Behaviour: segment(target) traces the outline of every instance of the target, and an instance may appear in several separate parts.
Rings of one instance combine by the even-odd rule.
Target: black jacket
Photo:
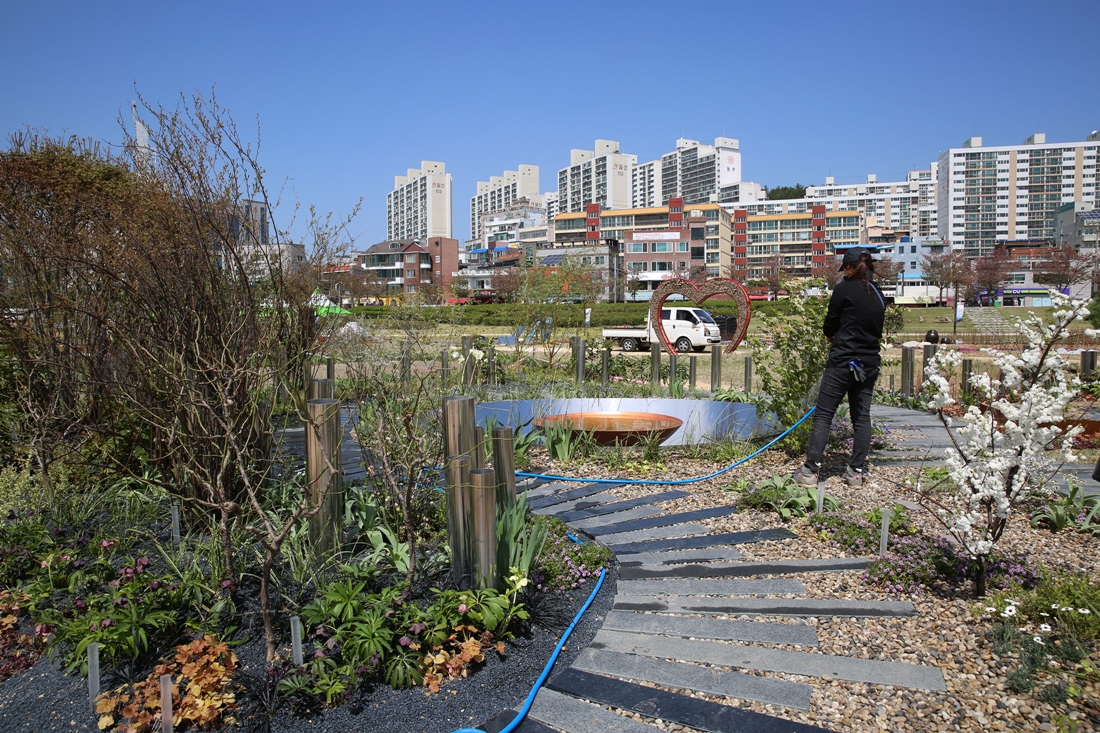
[[[831,366],[843,366],[853,359],[858,359],[864,367],[880,367],[880,340],[882,336],[885,312],[885,302],[881,292],[876,285],[854,280],[841,280],[834,288],[823,327],[824,335],[833,339],[827,364]]]

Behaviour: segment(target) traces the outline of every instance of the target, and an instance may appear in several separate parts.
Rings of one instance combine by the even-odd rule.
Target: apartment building
[[[470,231],[472,240],[480,240],[483,234],[482,223],[485,217],[505,210],[518,200],[523,199],[540,207],[544,205],[539,189],[539,167],[534,165],[519,165],[516,171],[504,171],[502,176],[491,176],[489,181],[478,181],[476,193],[470,200]]]
[[[358,268],[369,273],[384,282],[390,295],[406,294],[411,295],[426,291],[430,287],[438,289],[440,295],[445,296],[453,281],[453,273],[458,270],[458,258],[459,242],[453,238],[432,237],[425,240],[385,240],[353,255],[352,272]]]
[[[559,195],[557,191],[543,193],[543,199],[546,210],[547,220],[550,221],[559,213]]]
[[[1096,170],[1100,133],[1094,131],[1085,141],[1053,143],[1042,133],[1032,134],[1019,145],[983,146],[982,137],[971,137],[962,146],[941,152],[938,161],[937,201],[938,209],[938,234],[949,242],[952,248],[965,250],[972,257],[988,255],[999,242],[1027,240],[1054,240],[1057,215],[1062,204],[1076,201],[1096,205]]]
[[[533,227],[545,227],[547,222],[546,212],[541,202],[541,195],[530,199],[525,197],[513,201],[492,213],[483,213],[479,215],[477,228],[481,233],[479,238],[466,241],[462,261],[466,261],[465,255],[477,249],[495,246],[493,242],[506,241],[513,242],[518,238],[517,234],[521,230]]]
[[[655,232],[670,235],[664,240],[651,240],[677,243],[690,242],[689,247],[702,247],[702,255],[701,262],[710,276],[715,277],[727,272],[731,264],[732,248],[733,217],[718,204],[711,203],[688,206],[681,199],[672,198],[667,206],[613,210],[602,210],[591,204],[586,212],[578,214],[559,214],[554,221],[554,240],[557,247],[592,245],[611,242],[624,243],[649,243],[644,234]],[[639,250],[632,253],[638,255],[652,253]],[[670,234],[676,234],[678,238],[672,239]]]
[[[932,163],[929,169],[910,171],[904,181],[878,182],[876,174],[869,174],[865,182],[857,184],[837,184],[832,176],[827,177],[824,185],[807,187],[806,200],[809,205],[824,204],[830,210],[857,210],[864,218],[864,226],[895,230],[914,237],[935,235],[937,221],[936,200],[936,178],[938,163]]]
[[[558,171],[558,212],[581,213],[588,204],[596,204],[609,209],[625,209],[631,207],[631,169],[637,162],[637,155],[621,154],[618,141],[597,139],[595,143],[595,150],[570,150],[570,165]]]
[[[406,176],[395,176],[394,190],[387,194],[387,240],[419,239],[424,240],[435,237],[452,238],[452,180],[443,162],[423,161],[420,169],[408,169]]]
[[[733,245],[730,275],[736,278],[753,280],[762,278],[777,264],[789,279],[802,279],[827,275],[831,269],[835,271],[835,250],[858,245],[860,217],[858,210],[828,210],[824,204],[815,204],[807,208],[795,207],[796,211],[750,215],[748,208],[736,208],[733,213]]]
[[[674,151],[663,155],[660,159],[637,165],[631,173],[632,208],[646,208],[667,205],[671,198],[682,198],[686,204],[718,202],[723,194],[730,200],[739,200],[743,190],[734,187],[741,182],[741,157],[738,139],[718,137],[713,145],[707,145],[695,140],[677,139]]]

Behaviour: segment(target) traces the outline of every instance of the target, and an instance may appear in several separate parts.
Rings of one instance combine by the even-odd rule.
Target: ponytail
[[[846,270],[844,276],[845,280],[861,281],[865,283],[867,289],[868,299],[871,299],[872,281],[874,270],[873,262],[865,254],[857,264],[853,266],[851,270]]]

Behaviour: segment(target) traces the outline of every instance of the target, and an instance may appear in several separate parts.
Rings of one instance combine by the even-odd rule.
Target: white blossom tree
[[[1052,302],[1057,308],[1046,325],[1040,317],[1017,318],[1017,328],[1027,344],[1021,354],[982,349],[993,357],[993,365],[1002,371],[998,380],[985,373],[974,374],[969,381],[978,403],[967,408],[964,426],[954,432],[944,409],[957,402],[952,396],[950,380],[961,359],[958,349],[940,350],[925,369],[926,388],[932,399],[928,408],[937,411],[954,444],[946,453],[947,470],[958,491],[942,492],[939,487],[917,484],[918,500],[963,547],[976,564],[975,594],[984,596],[989,557],[1008,526],[1012,510],[1033,490],[1053,493],[1052,480],[1062,462],[1073,460],[1070,439],[1081,431],[1080,426],[1064,431],[1058,427],[1078,390],[1079,380],[1067,373],[1065,360],[1054,350],[1057,343],[1069,335],[1068,325],[1089,315],[1085,304],[1052,291]],[[1062,439],[1053,459],[1046,454],[1057,446],[1059,435]]]

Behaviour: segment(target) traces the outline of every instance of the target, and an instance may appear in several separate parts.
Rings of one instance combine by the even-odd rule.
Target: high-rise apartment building
[[[570,150],[570,165],[558,171],[558,212],[573,213],[583,212],[588,204],[597,204],[605,208],[627,209],[631,204],[631,169],[637,162],[637,155],[621,154],[619,143],[615,141],[596,139],[595,150]]]
[[[632,172],[632,207],[637,208],[664,206],[673,198],[682,198],[686,204],[707,203],[734,203],[764,198],[760,184],[741,181],[741,157],[738,140],[719,136],[712,147],[690,139],[677,139],[675,150],[654,161],[636,165]]]
[[[1085,140],[1079,142],[1047,143],[1045,134],[1036,133],[1018,145],[984,147],[980,137],[971,137],[962,146],[941,152],[938,162],[938,233],[954,249],[964,249],[971,257],[989,254],[998,242],[1054,239],[1058,210],[1063,204],[1074,201],[1095,205],[1097,152],[1100,147],[1100,133],[1094,132]]]
[[[542,200],[539,191],[539,167],[534,165],[519,165],[516,171],[504,171],[503,176],[492,176],[488,182],[481,181],[477,182],[477,192],[470,200],[470,231],[472,240],[481,240],[483,233],[483,221],[486,215],[491,215],[503,211],[514,202],[522,198],[536,205],[542,205]]]
[[[548,221],[553,219],[559,212],[559,195],[557,191],[543,193],[543,199],[546,209],[546,213]]]
[[[863,184],[836,184],[834,177],[827,177],[824,185],[807,187],[806,205],[825,204],[830,210],[858,210],[864,218],[864,227],[880,227],[906,233],[910,237],[935,235],[937,218],[936,205],[936,178],[938,163],[932,163],[928,169],[908,172],[905,181],[889,182],[878,182],[876,175],[870,173]]]
[[[387,240],[415,239],[425,240],[431,237],[452,238],[452,180],[443,162],[423,161],[420,169],[408,169],[406,176],[395,176],[394,190],[387,195]]]

